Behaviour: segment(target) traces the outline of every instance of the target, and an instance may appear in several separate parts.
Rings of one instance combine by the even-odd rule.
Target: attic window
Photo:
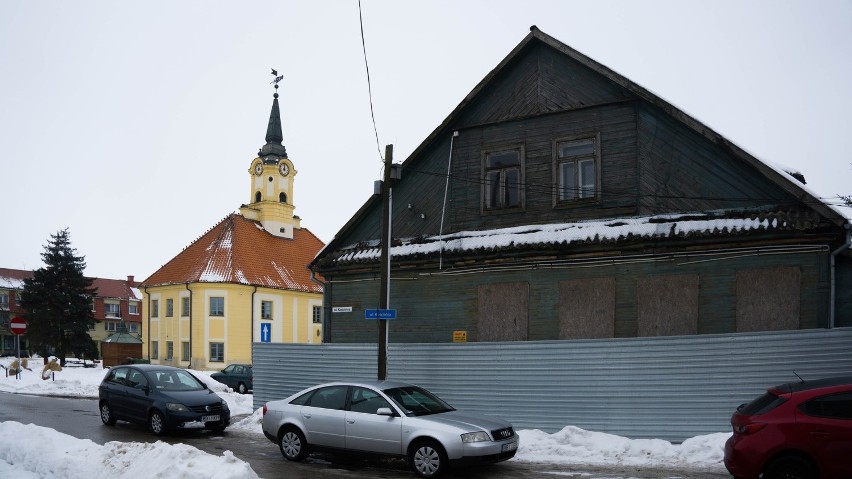
[[[279,202],[282,203],[287,203],[287,197],[286,193],[282,192],[279,195]]]
[[[484,152],[483,157],[484,182],[483,193],[483,210],[497,210],[518,208],[522,206],[522,172],[523,150],[522,146],[510,149],[503,149],[495,151]]]
[[[555,141],[555,175],[556,191],[554,203],[596,199],[598,190],[599,164],[598,141],[597,137],[559,140]]]
[[[255,193],[255,202],[260,202],[262,197],[260,191],[259,191]]]

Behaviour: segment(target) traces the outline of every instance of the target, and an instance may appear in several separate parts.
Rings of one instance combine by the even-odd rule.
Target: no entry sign
[[[26,333],[27,325],[26,321],[24,319],[19,317],[14,317],[10,322],[10,329],[13,334],[17,335],[21,335]]]

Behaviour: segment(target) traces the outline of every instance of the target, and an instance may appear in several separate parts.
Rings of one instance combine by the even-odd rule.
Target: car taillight
[[[268,409],[266,404],[264,404],[263,407],[263,415],[264,417],[267,413]]]
[[[732,424],[733,432],[737,434],[751,434],[757,432],[766,426],[766,423],[750,422],[748,423],[744,423]]]

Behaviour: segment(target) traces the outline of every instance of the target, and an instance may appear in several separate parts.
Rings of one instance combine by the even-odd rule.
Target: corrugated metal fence
[[[769,386],[797,380],[794,371],[805,379],[852,374],[852,328],[678,337],[559,341],[482,343],[390,344],[387,377],[423,385],[456,407],[503,417],[520,429],[538,429],[553,433],[568,425],[635,438],[659,438],[677,442],[696,435],[730,431],[729,418],[736,406],[757,396]],[[267,400],[280,399],[311,385],[339,379],[376,379],[376,344],[335,344],[309,345],[254,343],[254,408],[261,407]]]

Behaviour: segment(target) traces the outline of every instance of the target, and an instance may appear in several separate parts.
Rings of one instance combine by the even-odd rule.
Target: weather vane
[[[278,83],[283,79],[283,75],[279,76],[277,71],[275,69],[271,69],[271,74],[272,74],[274,78],[272,82],[269,82],[273,84],[276,91],[275,95],[277,96]]]

